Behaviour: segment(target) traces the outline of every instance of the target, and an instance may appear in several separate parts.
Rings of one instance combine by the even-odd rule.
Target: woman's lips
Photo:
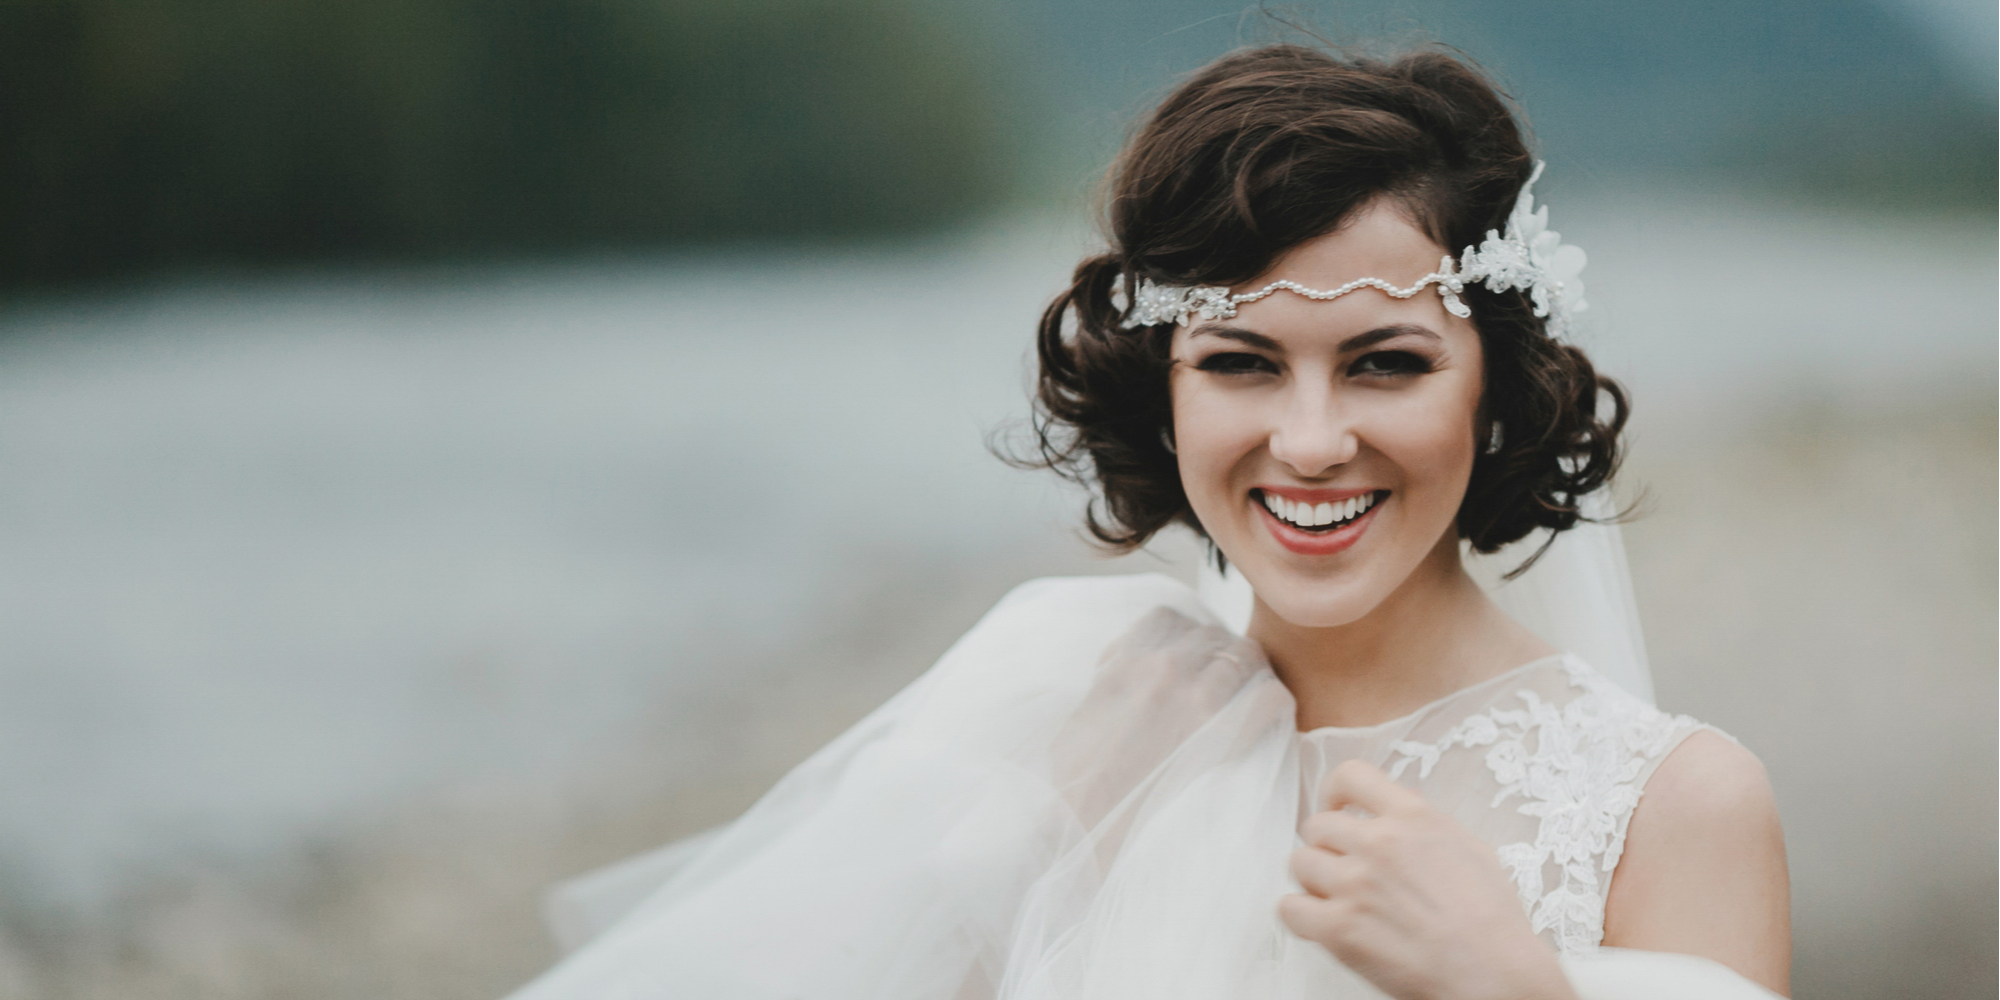
[[[1376,513],[1392,496],[1383,491],[1369,508],[1346,524],[1331,530],[1311,531],[1295,526],[1279,517],[1269,509],[1258,494],[1267,493],[1297,502],[1335,502],[1379,491],[1361,490],[1308,490],[1273,489],[1256,491],[1249,500],[1276,540],[1288,550],[1302,555],[1321,556],[1336,554],[1354,545],[1365,532]]]

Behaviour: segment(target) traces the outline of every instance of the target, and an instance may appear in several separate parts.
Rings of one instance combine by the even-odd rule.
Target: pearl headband
[[[1404,289],[1375,277],[1360,278],[1330,290],[1312,289],[1288,280],[1278,280],[1254,291],[1232,295],[1228,288],[1215,286],[1167,287],[1142,277],[1120,326],[1127,329],[1164,324],[1187,325],[1194,315],[1206,319],[1234,318],[1239,306],[1255,302],[1283,289],[1322,302],[1369,286],[1401,300],[1411,298],[1427,287],[1435,288],[1447,311],[1464,319],[1472,314],[1459,297],[1468,284],[1481,284],[1498,293],[1517,288],[1527,291],[1537,317],[1547,318],[1550,335],[1560,336],[1570,328],[1573,315],[1587,308],[1579,275],[1587,259],[1581,248],[1561,243],[1560,234],[1547,228],[1548,207],[1535,208],[1531,189],[1546,165],[1538,161],[1508,218],[1505,234],[1490,229],[1479,247],[1466,247],[1455,266],[1452,256],[1444,255],[1437,270]]]

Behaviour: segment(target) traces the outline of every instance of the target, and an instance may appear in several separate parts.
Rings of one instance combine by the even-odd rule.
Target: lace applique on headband
[[[1550,335],[1560,336],[1569,330],[1573,315],[1587,308],[1579,275],[1587,260],[1581,248],[1562,243],[1558,232],[1548,229],[1548,207],[1535,207],[1531,189],[1546,165],[1538,161],[1508,218],[1505,234],[1490,229],[1481,245],[1466,247],[1456,264],[1450,256],[1443,257],[1437,270],[1404,289],[1375,277],[1360,278],[1331,290],[1312,289],[1284,279],[1250,292],[1232,295],[1227,288],[1213,286],[1167,287],[1142,277],[1120,326],[1127,329],[1170,323],[1183,326],[1196,316],[1206,320],[1233,318],[1239,306],[1255,302],[1283,290],[1322,302],[1370,286],[1398,299],[1408,299],[1428,287],[1435,288],[1447,311],[1464,319],[1472,314],[1459,296],[1468,284],[1482,284],[1496,293],[1519,288],[1528,293],[1536,316],[1547,318]]]

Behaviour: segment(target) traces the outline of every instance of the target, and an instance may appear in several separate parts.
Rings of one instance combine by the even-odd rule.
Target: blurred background
[[[554,960],[536,908],[547,884],[733,817],[777,776],[915,675],[1011,585],[1042,574],[1194,570],[1187,538],[1107,561],[1077,537],[1080,495],[994,461],[985,444],[1024,416],[1032,321],[1093,241],[1091,192],[1130,123],[1182,75],[1237,45],[1319,35],[1385,49],[1440,40],[1470,53],[1522,102],[1544,157],[1555,225],[1592,254],[1585,344],[1637,397],[1625,492],[1646,514],[1626,529],[1662,705],[1728,729],[1767,761],[1785,818],[1795,885],[1799,997],[1995,997],[1996,416],[1995,7],[1987,0],[1789,0],[1616,5],[1582,0],[1393,0],[1255,8],[1213,0],[351,0],[0,0],[0,998],[491,998]]]

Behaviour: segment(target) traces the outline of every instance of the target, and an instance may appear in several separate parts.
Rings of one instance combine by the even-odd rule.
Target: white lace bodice
[[[1601,943],[1605,900],[1631,815],[1652,772],[1679,741],[1702,726],[1691,718],[1663,713],[1612,684],[1573,656],[1558,656],[1536,661],[1454,693],[1398,720],[1365,728],[1325,728],[1301,734],[1301,787],[1309,797],[1329,770],[1348,759],[1361,758],[1379,765],[1492,845],[1511,874],[1536,931],[1564,954],[1585,954]]]

